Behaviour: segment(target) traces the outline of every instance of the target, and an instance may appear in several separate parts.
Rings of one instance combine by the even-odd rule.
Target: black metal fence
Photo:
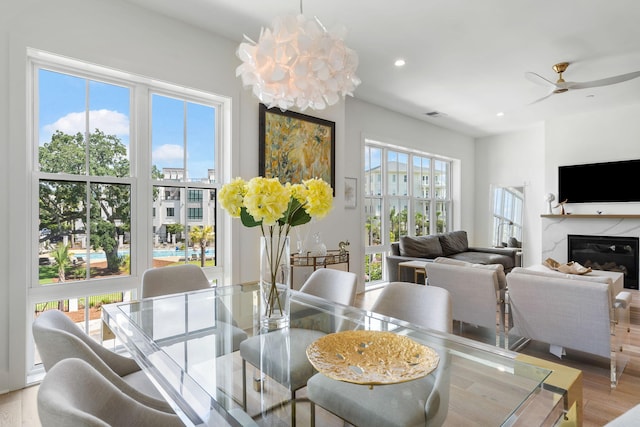
[[[117,292],[106,294],[96,295],[88,297],[82,297],[78,298],[78,308],[83,309],[87,307],[86,302],[88,298],[88,306],[90,308],[116,302],[123,302],[123,292]],[[66,312],[69,312],[69,299],[64,300],[60,300],[37,303],[35,307],[36,314],[49,309],[59,309]]]

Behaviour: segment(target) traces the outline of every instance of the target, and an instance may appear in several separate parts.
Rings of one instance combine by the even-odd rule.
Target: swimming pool
[[[153,258],[168,257],[172,256],[185,257],[185,250],[178,250],[158,249],[153,251]],[[101,251],[102,252],[95,252],[90,253],[90,261],[101,261],[106,260],[105,252]],[[189,249],[187,252],[187,256],[190,257],[194,254],[198,256],[200,255],[200,250]],[[205,253],[207,257],[213,256],[215,250],[211,249],[207,249]],[[120,257],[129,255],[129,251],[128,250],[124,251],[118,251],[118,254]],[[85,257],[85,254],[79,252],[75,253],[75,257]]]

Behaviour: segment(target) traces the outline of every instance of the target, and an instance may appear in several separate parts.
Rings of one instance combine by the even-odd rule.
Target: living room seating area
[[[514,248],[469,247],[467,233],[464,229],[435,235],[419,236],[401,236],[399,242],[391,243],[391,252],[386,259],[388,272],[390,280],[413,282],[413,272],[408,269],[398,269],[398,264],[407,261],[419,261],[432,262],[439,257],[444,257],[476,264],[501,264],[506,274],[518,265],[519,259],[517,255],[520,249]]]

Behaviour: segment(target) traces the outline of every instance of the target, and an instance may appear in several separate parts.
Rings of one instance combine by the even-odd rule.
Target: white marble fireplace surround
[[[629,237],[640,237],[640,215],[542,215],[542,260],[552,258],[561,263],[568,262],[567,255],[567,243],[569,234],[580,235]]]

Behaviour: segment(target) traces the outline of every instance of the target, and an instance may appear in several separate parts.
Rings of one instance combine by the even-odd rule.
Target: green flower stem
[[[269,233],[267,251],[267,260],[270,270],[270,285],[265,310],[265,315],[270,316],[273,312],[277,302],[277,307],[283,312],[282,303],[278,297],[277,290],[277,274],[281,264],[285,251],[285,243],[291,228],[290,224],[287,223],[283,224],[278,224],[277,243],[274,238],[275,226],[269,226],[268,233]],[[263,225],[261,223],[261,229],[263,237],[267,238]],[[274,260],[274,253],[275,255],[275,263]]]

